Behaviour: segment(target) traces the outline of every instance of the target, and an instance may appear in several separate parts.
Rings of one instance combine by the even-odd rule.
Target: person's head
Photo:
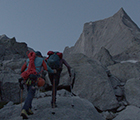
[[[43,57],[40,51],[36,51],[35,54],[36,52],[36,56],[41,57]]]

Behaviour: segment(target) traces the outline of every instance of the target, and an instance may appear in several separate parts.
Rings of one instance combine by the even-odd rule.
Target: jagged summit
[[[121,8],[120,9],[116,14],[115,12],[114,17],[116,15],[118,15],[123,16],[128,14],[123,10],[125,9]]]
[[[128,15],[124,10],[122,7],[119,11],[112,16],[113,17],[119,21],[120,19],[124,24],[125,25],[130,28],[134,29],[138,29],[136,30],[140,31],[139,27],[138,27]]]
[[[4,34],[2,35],[0,35],[0,40],[2,41],[3,40],[10,39]]]
[[[134,46],[135,46],[140,43],[140,30],[137,26],[131,19],[124,10],[122,7],[119,11],[112,16],[108,18],[101,20],[93,22],[85,23],[84,26],[83,31],[78,40],[73,47],[69,48],[68,50],[68,47],[64,53],[82,53],[88,56],[89,57],[94,57],[95,54],[99,52],[102,47],[106,48],[110,53],[113,56],[123,53],[123,52],[128,50]]]
[[[0,60],[7,59],[7,60],[14,59],[15,59],[22,56],[22,57],[26,57],[27,55],[26,56],[26,52],[28,49],[27,44],[25,43],[18,43],[15,38],[16,37],[10,38],[9,38],[4,34],[0,36]],[[16,54],[17,56],[15,57],[14,55]]]

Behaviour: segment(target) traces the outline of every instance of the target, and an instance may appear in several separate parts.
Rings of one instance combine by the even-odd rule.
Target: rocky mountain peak
[[[6,39],[10,39],[4,34],[2,35],[0,35],[0,39],[1,41],[3,37],[4,41]]]
[[[1,49],[0,54],[0,60],[8,60],[20,58],[22,55],[22,57],[26,57],[27,55],[26,56],[26,52],[28,49],[27,44],[25,43],[20,43],[16,41],[15,37],[11,38],[9,38],[5,35],[1,35],[0,38],[0,51]]]
[[[0,43],[2,43],[9,39],[5,34],[1,35],[0,36]]]
[[[117,17],[118,22],[120,19],[122,23],[123,21],[123,24],[130,28],[132,28],[136,30],[140,31],[139,27],[138,27],[128,15],[124,10],[122,7],[117,13],[112,16],[113,17],[116,19]]]
[[[115,56],[122,53],[123,52],[128,50],[140,42],[140,30],[138,27],[131,19],[124,10],[122,7],[119,11],[112,16],[108,18],[101,20],[98,21],[85,23],[84,26],[83,31],[78,40],[73,47],[65,49],[68,50],[63,52],[66,53],[82,53],[90,57],[94,58],[94,55],[99,52],[102,47],[106,48],[110,53],[113,56]]]
[[[123,8],[120,8],[120,10],[112,16],[120,16],[120,18],[121,18],[126,15],[128,16],[126,12],[125,12]]]

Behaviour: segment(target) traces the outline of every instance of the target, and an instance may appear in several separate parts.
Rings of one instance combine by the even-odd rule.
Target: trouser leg
[[[49,76],[52,86],[52,100],[53,100],[53,82],[55,78],[55,100],[56,102],[57,89],[57,88],[59,84],[60,74],[62,72],[57,72],[57,74],[49,74]],[[52,101],[50,101],[52,102],[54,101]]]
[[[28,108],[32,108],[32,101],[34,97],[36,89],[32,89],[32,86],[28,86],[27,90],[28,90],[27,96],[23,107],[22,109],[25,109],[27,111],[30,109]]]

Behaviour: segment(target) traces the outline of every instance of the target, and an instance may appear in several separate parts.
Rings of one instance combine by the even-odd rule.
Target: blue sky
[[[66,45],[70,47],[74,45],[82,33],[83,27],[86,22],[101,20],[113,16],[122,6],[125,11],[136,24],[140,27],[140,0],[0,0],[0,35],[5,34],[10,38],[15,37],[17,42],[23,42],[27,43],[28,47],[41,51],[45,57],[49,50],[61,51],[62,53]]]

